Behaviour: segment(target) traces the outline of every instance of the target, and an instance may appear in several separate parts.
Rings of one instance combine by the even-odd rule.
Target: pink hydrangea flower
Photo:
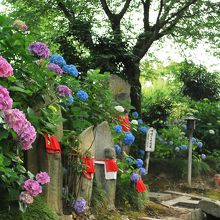
[[[70,90],[66,85],[61,85],[57,87],[57,91],[59,92],[59,95],[65,97],[66,96],[70,96],[72,92],[71,88]]]
[[[54,72],[58,75],[62,75],[63,73],[63,72],[62,68],[58,65],[53,63],[49,63],[47,66],[48,69]]]
[[[13,26],[22,31],[26,31],[28,28],[29,27],[25,24],[26,23],[18,19],[16,19],[13,24]]]
[[[19,200],[24,203],[27,204],[32,204],[33,202],[33,198],[29,193],[25,191],[26,192],[21,192],[20,197],[19,195]]]
[[[29,47],[29,51],[34,55],[40,58],[48,58],[50,54],[50,51],[46,44],[39,42],[34,42],[30,44]]]
[[[12,66],[8,63],[6,59],[1,56],[0,57],[0,77],[8,77],[12,75],[13,75],[13,70]]]
[[[18,109],[10,109],[5,111],[4,112],[4,118],[10,128],[11,128],[17,133],[18,137],[22,145],[22,149],[25,150],[27,150],[31,148],[31,144],[35,141],[36,137],[36,133],[35,129],[31,124],[26,118],[23,112]]]
[[[0,110],[4,110],[2,111],[9,109],[13,108],[12,107],[13,102],[9,95],[9,93],[7,89],[0,85]]]
[[[23,112],[18,109],[10,109],[5,111],[4,112],[4,118],[6,122],[7,122],[9,127],[11,128],[17,133],[24,127],[27,122],[27,120]]]
[[[29,179],[25,181],[23,187],[23,189],[27,191],[32,197],[36,197],[38,194],[42,193],[42,188],[38,182],[32,179]]]
[[[22,149],[25,150],[29,150],[31,148],[31,144],[36,140],[36,133],[35,129],[31,124],[31,123],[27,121],[27,122],[21,130],[17,133],[18,135],[18,137],[22,145]]]
[[[46,184],[50,182],[50,176],[45,172],[41,172],[37,174],[36,177],[37,182],[41,184],[42,185]]]

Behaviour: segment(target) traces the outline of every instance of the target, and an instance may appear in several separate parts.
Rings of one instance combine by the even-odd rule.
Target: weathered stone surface
[[[158,202],[164,201],[168,200],[172,198],[172,195],[167,193],[161,193],[149,192],[148,195],[150,200]]]
[[[72,220],[73,219],[72,215],[63,215],[59,217],[59,220]]]
[[[199,208],[206,213],[218,218],[220,218],[220,201],[203,200],[202,200],[199,203]]]
[[[128,100],[130,103],[130,85],[129,83],[118,76],[113,74],[111,74],[109,82],[110,90],[113,96],[116,100]]]
[[[95,152],[94,143],[94,139],[93,126],[92,126],[88,128],[79,135],[79,147],[81,150],[82,155],[83,155],[89,152],[92,157],[94,157]],[[76,192],[78,197],[82,197],[86,200],[88,205],[90,205],[92,192],[93,179],[91,180],[88,179],[82,174],[78,182],[78,186],[75,188],[77,189]]]
[[[110,148],[114,149],[113,138],[112,140],[111,130],[107,122],[103,122],[96,127],[94,135],[95,135],[95,160],[104,160],[105,158],[105,153],[104,149],[109,148]],[[106,198],[108,206],[108,209],[112,210],[115,209],[115,198],[116,184],[116,180],[114,179],[106,180],[105,177],[104,173],[105,173],[104,169],[104,165],[100,164],[96,164],[96,172],[95,177],[98,184],[102,186],[106,193]]]
[[[172,206],[177,204],[178,203],[188,200],[190,200],[190,197],[185,196],[182,196],[178,197],[174,199],[166,201],[164,201],[161,203],[167,206]]]

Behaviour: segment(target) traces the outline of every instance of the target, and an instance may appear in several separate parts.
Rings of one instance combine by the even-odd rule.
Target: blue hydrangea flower
[[[187,150],[187,145],[181,145],[180,149],[181,147],[181,151],[182,149],[183,151]]]
[[[196,138],[192,137],[192,142],[193,144],[196,143]]]
[[[115,148],[116,154],[119,155],[121,154],[121,147],[119,145],[115,144],[114,146]]]
[[[82,90],[78,90],[78,92],[76,94],[77,98],[82,101],[87,101],[88,97],[89,97],[87,93],[86,92]]]
[[[78,72],[77,68],[73,65],[72,64],[70,65],[64,65],[62,69],[63,69],[64,72],[73,76],[76,77],[78,76]]]
[[[146,171],[146,169],[144,168],[140,168],[141,175],[143,176],[147,174]]]
[[[169,145],[173,145],[173,141],[169,141],[168,145],[169,143]]]
[[[133,159],[131,157],[127,157],[126,160],[129,164],[132,164],[133,163]]]
[[[120,125],[115,125],[117,126],[113,126],[115,127],[113,128],[116,133],[122,133],[122,126]]]
[[[180,150],[179,146],[178,148],[177,146],[175,149],[176,152],[179,152]]]
[[[129,147],[132,143],[133,145],[133,143],[135,139],[134,135],[130,132],[127,132],[124,138],[123,139],[124,144],[128,145]]]
[[[142,126],[141,125],[140,130],[143,134],[146,134],[148,130],[148,128],[144,126]]]
[[[62,67],[67,64],[66,63],[66,62],[62,56],[57,54],[53,54],[55,55],[50,56],[49,60],[51,61],[49,62],[59,65],[61,67]]]
[[[144,150],[140,150],[140,153],[143,157],[145,155],[145,151]]]
[[[136,168],[141,168],[143,165],[143,160],[141,159],[137,159],[135,163],[135,165],[138,167]]]
[[[141,119],[139,119],[137,120],[139,124],[143,124],[143,120]]]
[[[205,154],[201,154],[201,159],[204,160],[206,159],[206,155]]]
[[[74,101],[74,100],[73,96],[69,96],[66,100],[66,104],[67,106],[71,106]]]
[[[203,147],[203,143],[201,142],[197,142],[197,144],[198,148],[202,148]]]
[[[137,113],[136,111],[132,113],[133,118],[134,117],[138,117],[139,116],[138,111]]]
[[[130,177],[130,180],[133,182],[137,182],[137,181],[140,177],[138,174],[134,173],[132,173]]]

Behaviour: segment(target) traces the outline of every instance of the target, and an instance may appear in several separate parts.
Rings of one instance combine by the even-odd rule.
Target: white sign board
[[[147,133],[146,137],[145,150],[145,151],[149,152],[153,152],[155,149],[156,132],[156,129],[152,128],[150,128]]]

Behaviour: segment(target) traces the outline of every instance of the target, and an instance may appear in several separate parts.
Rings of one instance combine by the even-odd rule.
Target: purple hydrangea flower
[[[0,110],[4,110],[2,111],[9,109],[13,108],[12,107],[13,102],[9,95],[9,93],[7,89],[0,85]]]
[[[57,87],[57,92],[58,90],[59,95],[65,97],[66,96],[70,96],[72,92],[71,88],[70,90],[66,85],[61,85]]]
[[[203,147],[203,143],[201,142],[197,142],[198,149],[199,147],[201,149]]]
[[[130,177],[130,180],[133,182],[137,182],[137,180],[141,177],[136,173],[132,173]]]
[[[119,145],[115,144],[114,146],[115,148],[116,154],[119,155],[121,154],[121,147]]]
[[[36,197],[38,194],[42,193],[42,188],[38,182],[32,179],[29,179],[25,181],[23,185],[23,189],[27,191],[32,197]]]
[[[76,95],[79,100],[83,101],[87,101],[89,96],[88,95],[85,91],[81,90],[78,90],[77,94]]]
[[[117,125],[113,127],[113,128],[116,133],[122,133],[122,126],[121,125]]]
[[[201,159],[204,160],[206,159],[206,155],[205,154],[201,154]]]
[[[138,111],[137,113],[136,111],[132,113],[133,118],[134,117],[138,117],[139,116]]]
[[[50,182],[50,175],[49,177],[48,173],[44,172],[41,172],[37,174],[36,177],[37,182],[42,185],[46,184]]]
[[[140,129],[141,133],[146,134],[148,130],[148,128],[144,126],[141,126]]]
[[[53,63],[49,63],[48,65],[47,63],[47,68],[52,71],[58,75],[62,75],[63,73],[63,72],[62,68],[58,65]]]
[[[86,207],[86,200],[82,198],[78,198],[74,203],[74,205],[73,205],[75,210],[77,214],[83,213],[85,211]]]
[[[40,58],[48,58],[50,54],[50,51],[46,44],[39,42],[34,42],[30,44],[29,47],[29,51],[34,55]]]
[[[51,61],[49,62],[59,65],[61,67],[62,67],[67,64],[66,63],[66,62],[62,56],[57,54],[53,54],[55,55],[50,56],[49,60]]]
[[[28,205],[33,203],[33,197],[26,191],[22,192],[21,192],[19,197],[19,201],[24,202],[22,203],[28,204]]]
[[[127,132],[124,138],[123,139],[124,144],[128,145],[128,146],[132,145],[135,139],[135,138],[131,132]]]
[[[143,160],[141,159],[137,159],[135,163],[135,164],[137,168],[141,168],[143,165]]]
[[[188,150],[187,149],[187,145],[181,145],[180,149],[184,151]]]
[[[63,70],[64,72],[73,76],[76,77],[78,76],[78,72],[77,68],[73,65],[72,64],[70,65],[65,65],[63,66]]]

